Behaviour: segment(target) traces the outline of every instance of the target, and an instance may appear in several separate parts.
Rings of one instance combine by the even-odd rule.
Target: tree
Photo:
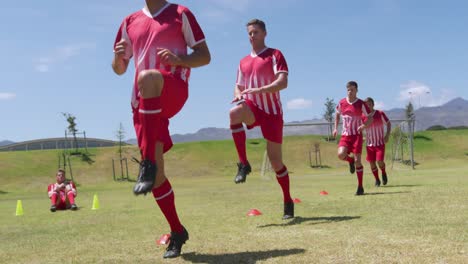
[[[335,115],[336,104],[333,99],[331,99],[327,97],[326,99],[325,106],[325,112],[323,116],[323,117],[329,124],[328,129],[329,127],[328,133],[329,131],[329,138],[330,140],[330,135],[332,135],[333,131],[333,123]]]
[[[119,145],[118,153],[119,153],[120,160],[122,160],[122,149],[123,141],[125,138],[125,133],[126,133],[122,124],[122,123],[119,124],[119,128],[116,132],[116,138],[118,139]]]
[[[409,120],[414,119],[415,115],[414,117],[414,108],[412,103],[410,101],[406,106],[405,111],[406,119]]]
[[[78,146],[77,141],[76,134],[78,131],[76,121],[75,123],[76,117],[72,115],[69,113],[62,113],[68,123],[69,124],[67,128],[69,132],[73,135],[74,140],[75,152],[78,152]]]

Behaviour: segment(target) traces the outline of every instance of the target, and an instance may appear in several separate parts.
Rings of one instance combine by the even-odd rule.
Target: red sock
[[[158,130],[160,123],[160,114],[162,110],[161,107],[160,97],[155,97],[146,99],[140,98],[139,112],[139,116],[141,123],[142,141],[141,145],[142,159],[151,161],[155,163],[155,148],[156,142],[158,138]]]
[[[51,205],[56,205],[57,203],[57,198],[58,194],[55,192],[54,192],[51,197],[50,200],[51,198]]]
[[[358,181],[358,186],[361,187],[363,186],[363,167],[361,166],[362,167],[357,167],[356,170]]]
[[[183,232],[183,228],[178,217],[175,206],[175,202],[174,193],[172,189],[171,184],[167,178],[166,181],[160,186],[153,189],[152,192],[155,199],[160,208],[169,224],[172,232],[180,233]]]
[[[288,172],[286,167],[285,165],[282,169],[276,172],[276,178],[278,182],[282,189],[283,193],[284,202],[292,202],[292,199],[290,195],[289,178]]]
[[[248,164],[246,150],[246,134],[244,128],[242,124],[235,124],[230,126],[232,133],[232,137],[233,137],[236,148],[238,154],[239,160],[242,164]]]
[[[348,163],[353,163],[354,162],[354,158],[353,158],[349,156],[348,157],[347,155],[346,160]]]
[[[373,174],[375,179],[378,180],[379,180],[379,175],[378,168],[374,168],[373,170],[372,168],[372,172]]]
[[[75,203],[74,198],[74,193],[71,191],[70,190],[67,194],[68,199],[70,203],[70,204],[74,204]]]
[[[386,170],[385,165],[382,167],[381,168],[382,175],[386,175]]]

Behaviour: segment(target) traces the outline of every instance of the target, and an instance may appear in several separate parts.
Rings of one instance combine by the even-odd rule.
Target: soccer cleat
[[[388,180],[387,179],[387,175],[386,174],[382,174],[382,177],[383,185],[386,185]]]
[[[246,180],[247,175],[251,172],[251,167],[249,163],[246,164],[238,163],[237,162],[238,170],[237,174],[235,178],[235,182],[236,184],[245,182]]]
[[[148,160],[142,160],[140,163],[139,175],[136,183],[133,189],[134,194],[136,195],[145,194],[152,191],[155,181],[157,170],[156,164]]]
[[[380,187],[381,183],[381,181],[380,180],[376,180],[375,182],[375,186],[378,187]]]
[[[170,242],[163,257],[164,258],[174,258],[180,256],[181,252],[182,245],[189,239],[189,235],[186,229],[184,228],[183,227],[183,232],[179,233],[171,232]]]
[[[71,210],[75,211],[75,210],[79,209],[78,208],[76,204],[72,204],[71,206]]]
[[[51,205],[50,210],[51,212],[55,212],[56,210],[56,206],[55,205]]]
[[[363,187],[358,187],[358,188],[355,195],[364,195],[364,191]]]
[[[285,220],[294,218],[294,202],[290,201],[292,202],[288,202],[284,203],[284,214],[282,219]]]
[[[351,174],[354,174],[356,169],[355,166],[355,162],[353,161],[354,162],[350,162],[349,165],[349,170]]]

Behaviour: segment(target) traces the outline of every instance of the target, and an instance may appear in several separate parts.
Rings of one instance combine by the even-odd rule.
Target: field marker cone
[[[165,234],[163,235],[155,242],[159,245],[163,245],[168,244],[169,241],[171,236],[170,234]]]
[[[94,194],[92,208],[92,210],[98,210],[99,208],[99,202],[97,194]]]
[[[259,210],[255,209],[251,209],[247,214],[247,216],[258,216],[262,214]]]
[[[298,198],[294,198],[293,201],[293,203],[301,203],[302,201]]]
[[[320,195],[328,195],[328,192],[323,190],[323,191],[320,192]]]
[[[22,202],[21,200],[17,200],[16,212],[16,216],[20,216],[24,215],[23,207],[22,206]]]

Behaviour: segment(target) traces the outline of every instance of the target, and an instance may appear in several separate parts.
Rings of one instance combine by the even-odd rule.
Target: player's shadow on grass
[[[295,218],[288,222],[283,223],[279,224],[270,224],[259,226],[257,228],[275,227],[296,225],[301,224],[307,222],[312,222],[309,224],[316,224],[329,223],[345,221],[356,219],[360,219],[360,216],[341,216],[319,217],[305,217],[296,216]]]
[[[403,187],[418,187],[423,185],[414,185],[408,184],[406,185],[392,185],[380,186],[383,188],[388,188]]]
[[[194,252],[182,254],[182,258],[187,261],[191,261],[193,263],[205,263],[209,264],[228,263],[255,263],[258,261],[267,260],[273,258],[285,256],[305,253],[305,249],[294,248],[296,249],[281,249],[261,251],[243,252],[236,253],[216,254],[199,254]]]
[[[367,192],[363,195],[380,195],[393,194],[397,194],[410,193],[412,192],[406,191],[400,191],[398,192]]]
[[[7,194],[8,192],[1,190],[0,189],[0,194]]]

